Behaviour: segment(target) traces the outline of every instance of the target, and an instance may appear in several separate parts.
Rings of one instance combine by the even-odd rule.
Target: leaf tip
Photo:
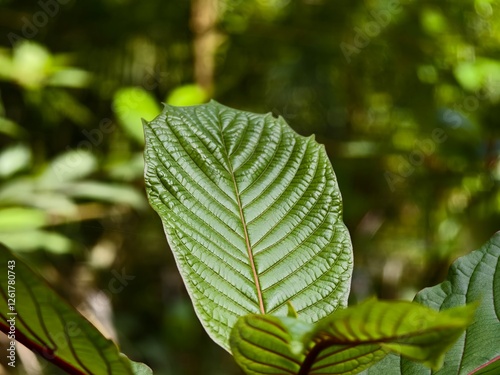
[[[288,300],[287,305],[288,310],[287,315],[287,317],[298,319],[298,314],[294,307],[293,306],[290,300],[289,302]]]

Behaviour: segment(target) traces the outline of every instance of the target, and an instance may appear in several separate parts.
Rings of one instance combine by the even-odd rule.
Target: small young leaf
[[[292,303],[300,317],[313,323],[346,305],[352,269],[352,255],[350,238],[342,219],[341,197],[335,176],[324,147],[315,142],[313,137],[303,137],[294,132],[283,119],[231,109],[213,101],[207,104],[189,107],[166,106],[164,112],[152,122],[145,124],[145,179],[149,201],[162,219],[167,238],[199,318],[213,340],[228,350],[230,332],[239,317],[253,313],[286,314],[288,301]]]
[[[73,308],[64,301],[38,276],[31,269],[15,256],[4,246],[0,244],[0,330],[4,332],[11,341],[15,340],[23,344],[49,361],[60,367],[70,374],[106,374],[119,375],[148,374],[145,367],[134,365],[134,372],[128,358],[119,353],[117,346],[110,340],[106,339],[96,328]]]
[[[292,302],[287,302],[288,310],[287,316],[293,318],[298,318],[298,314],[297,312],[291,303]]]
[[[296,319],[264,315],[250,315],[240,318],[232,331],[231,346],[235,359],[247,375],[280,374],[310,375],[319,374],[357,374],[383,358],[390,352],[397,353],[436,369],[440,367],[445,352],[463,332],[473,318],[475,306],[467,306],[438,312],[415,303],[405,302],[386,302],[370,300],[357,306],[339,310],[315,325],[309,324]]]

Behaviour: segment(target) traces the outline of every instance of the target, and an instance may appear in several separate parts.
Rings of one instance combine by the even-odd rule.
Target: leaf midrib
[[[219,128],[221,137],[222,144],[224,148],[224,152],[226,156],[228,165],[228,171],[232,179],[235,193],[236,200],[243,229],[246,248],[253,276],[256,289],[260,313],[262,314],[266,314],[265,308],[263,300],[263,295],[262,290],[260,284],[259,276],[255,265],[254,256],[250,242],[246,221],[244,214],[242,205],[238,185],[235,176],[233,168],[226,145],[224,136],[222,126]]]

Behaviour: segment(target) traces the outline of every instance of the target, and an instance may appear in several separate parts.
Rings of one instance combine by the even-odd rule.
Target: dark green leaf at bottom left
[[[136,364],[132,367],[131,361],[127,357],[120,353],[115,343],[105,337],[85,318],[51,289],[42,278],[34,273],[29,267],[16,257],[4,246],[0,244],[0,328],[10,339],[14,339],[63,369],[70,374],[105,374],[116,375],[153,374],[145,365]]]

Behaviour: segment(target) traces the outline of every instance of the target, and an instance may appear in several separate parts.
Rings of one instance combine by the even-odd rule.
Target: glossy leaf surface
[[[475,320],[445,356],[445,366],[435,373],[422,366],[402,359],[392,355],[366,372],[370,375],[416,375],[437,374],[441,375],[474,374],[497,374],[500,368],[500,232],[498,232],[481,248],[456,260],[450,268],[446,281],[433,287],[427,288],[417,294],[415,301],[428,306],[436,310],[441,310],[464,305],[473,302],[478,304]]]

